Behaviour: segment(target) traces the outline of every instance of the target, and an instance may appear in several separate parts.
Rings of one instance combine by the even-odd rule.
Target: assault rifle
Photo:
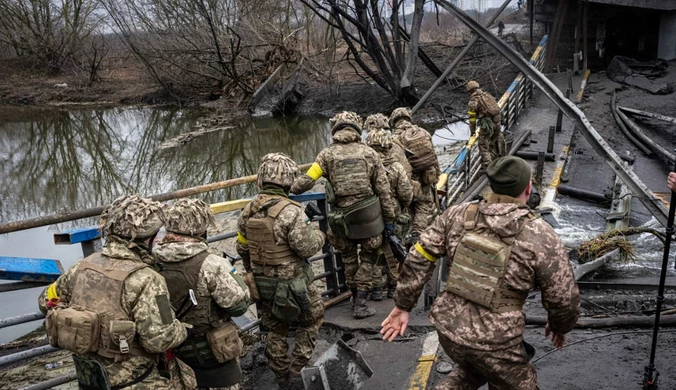
[[[407,253],[399,238],[388,230],[386,229],[384,232],[384,236],[390,247],[392,251],[397,262],[401,263],[405,260]]]

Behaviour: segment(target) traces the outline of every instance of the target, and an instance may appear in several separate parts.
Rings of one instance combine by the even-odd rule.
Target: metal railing
[[[449,176],[445,183],[441,183],[437,188],[446,194],[445,203],[448,207],[458,201],[463,193],[480,177],[480,158],[475,137],[471,137],[467,144],[449,167],[443,171]],[[516,122],[521,114],[526,108],[526,102],[533,97],[533,83],[520,72],[498,101],[502,120],[503,131],[507,132]],[[544,60],[546,55],[548,36],[544,35],[529,61],[532,66],[541,71],[544,66]]]
[[[321,293],[322,297],[335,297],[346,290],[344,271],[341,255],[326,240],[322,248],[322,253],[308,259],[309,264],[323,260],[324,272],[315,275],[313,281],[322,279],[326,280],[326,290]],[[101,235],[98,227],[88,227],[75,229],[54,234],[54,244],[59,245],[67,245],[80,244],[85,257],[101,249]],[[319,223],[320,230],[326,234],[328,230],[327,214],[329,210],[324,193],[309,193],[300,195],[291,195],[290,199],[300,203],[315,202],[321,212],[321,216],[317,216],[312,220]],[[34,348],[0,357],[0,367],[34,357],[51,353],[61,350],[49,345]],[[24,315],[0,319],[0,329],[12,326],[39,320],[45,317],[42,312],[32,312]],[[243,209],[252,199],[241,199],[210,205],[214,214],[219,214]],[[31,390],[44,389],[73,380],[73,375],[69,374],[30,386]],[[237,237],[237,231],[231,231],[218,234],[207,238],[208,243],[216,242]],[[244,332],[254,329],[261,323],[260,318],[249,322],[239,329]],[[224,253],[225,256],[232,258],[234,263],[242,258],[235,256]]]

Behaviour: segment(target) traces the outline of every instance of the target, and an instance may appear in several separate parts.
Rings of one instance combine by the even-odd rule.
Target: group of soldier
[[[78,383],[82,389],[237,389],[242,376],[238,359],[243,347],[232,318],[245,314],[251,303],[256,301],[263,327],[268,331],[265,353],[280,389],[303,389],[301,371],[311,358],[316,337],[323,322],[324,308],[309,259],[321,249],[326,239],[341,253],[347,286],[352,294],[353,316],[359,320],[376,314],[367,304],[368,299],[394,298],[395,307],[383,324],[383,337],[391,341],[406,331],[409,313],[414,307],[439,258],[447,256],[451,264],[446,291],[437,299],[430,315],[445,351],[459,366],[435,389],[475,389],[486,383],[501,389],[537,389],[535,369],[528,364],[530,348],[523,340],[524,321],[521,309],[529,291],[538,285],[550,319],[546,329],[556,346],[562,346],[579,313],[579,296],[563,245],[551,228],[524,205],[531,192],[530,165],[516,157],[499,157],[504,151],[499,114],[475,82],[469,82],[468,91],[472,93],[468,109],[471,130],[478,128],[482,165],[494,193],[484,201],[450,207],[441,216],[435,186],[441,171],[429,132],[413,124],[409,108],[396,108],[391,115],[373,114],[364,121],[354,112],[342,112],[330,119],[333,143],[319,153],[309,170],[302,175],[294,161],[281,152],[263,156],[257,177],[258,193],[239,215],[236,247],[247,273],[240,275],[228,260],[209,251],[206,231],[214,222],[210,207],[200,200],[180,199],[168,207],[136,195],[119,197],[101,215],[104,249],[76,263],[43,292],[38,303],[45,314],[49,343],[73,352]],[[326,238],[299,204],[288,197],[311,189],[322,176],[331,210],[327,216],[329,227]],[[384,236],[401,237],[410,249],[403,264],[398,264]],[[286,337],[291,324],[296,324],[295,343],[290,355]],[[167,233],[159,240],[154,240],[163,225]],[[383,268],[387,276],[383,290]],[[362,144],[362,130],[368,133]]]

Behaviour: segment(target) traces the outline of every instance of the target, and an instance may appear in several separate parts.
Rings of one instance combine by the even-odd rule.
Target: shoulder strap
[[[471,203],[467,208],[465,212],[464,229],[467,230],[471,230],[475,229],[478,219],[478,213],[479,203]]]
[[[283,209],[292,204],[299,206],[297,207],[302,207],[299,203],[289,199],[285,198],[280,198],[280,201],[268,209],[268,216],[275,218],[281,213]]]

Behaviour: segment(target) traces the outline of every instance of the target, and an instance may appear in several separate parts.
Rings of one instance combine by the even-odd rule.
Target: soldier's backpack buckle
[[[125,336],[120,336],[119,343],[120,349],[120,353],[125,354],[129,353],[130,347],[129,349],[129,345]]]

